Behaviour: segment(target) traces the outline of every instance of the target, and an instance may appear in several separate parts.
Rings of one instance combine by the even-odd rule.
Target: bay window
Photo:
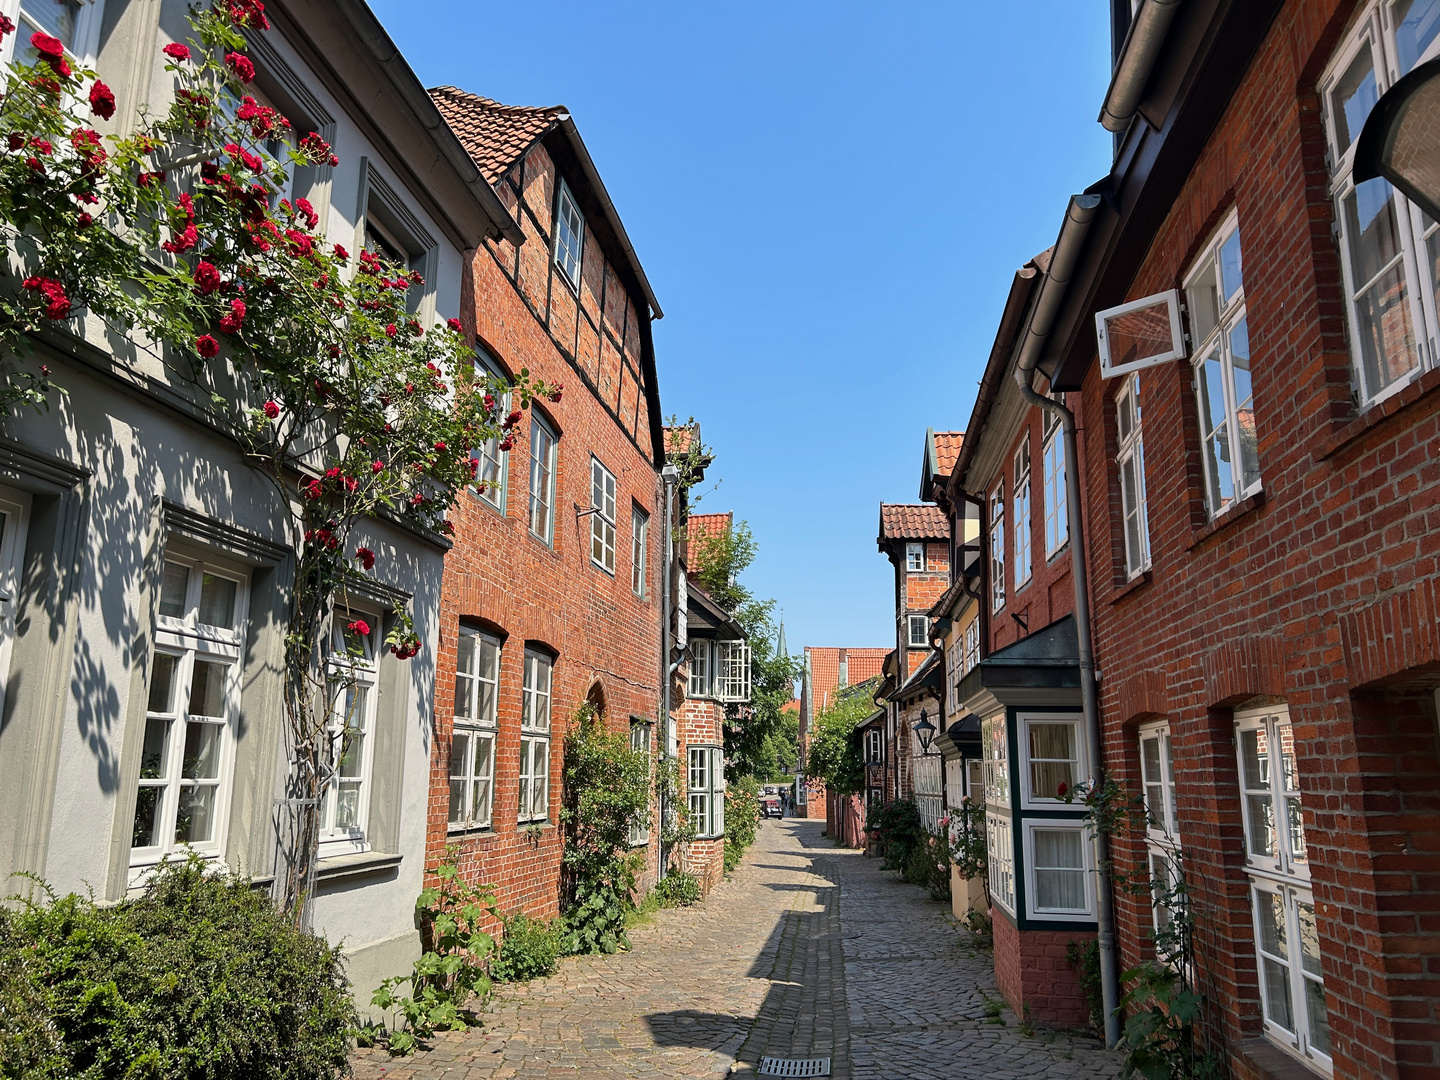
[[[185,846],[206,855],[219,855],[223,848],[233,765],[233,727],[238,717],[248,578],[241,569],[165,550],[147,697],[147,713],[131,838],[131,867],[147,866]]]
[[[1031,477],[1029,432],[1014,456],[1014,505],[1015,509],[1014,558],[1014,575],[1016,592],[1029,581],[1032,571],[1031,546]]]
[[[1141,416],[1140,377],[1137,373],[1124,378],[1116,399],[1116,413],[1119,448],[1116,459],[1120,477],[1122,520],[1125,550],[1125,565],[1127,578],[1133,578],[1149,567],[1150,561]]]
[[[552,661],[548,655],[527,648],[524,658],[518,820],[523,823],[543,822],[548,818],[549,800],[550,738]]]
[[[1329,1029],[1298,779],[1296,748],[1287,710],[1282,707],[1236,713],[1236,739],[1246,847],[1246,870],[1250,880],[1258,972],[1260,976],[1265,1034],[1271,1041],[1328,1072],[1331,1066]]]
[[[1237,214],[1232,209],[1196,261],[1185,283],[1194,349],[1192,373],[1200,427],[1207,508],[1212,518],[1260,489],[1261,484],[1242,270],[1242,256]]]
[[[1031,916],[1059,916],[1086,917],[1093,913],[1091,870],[1089,856],[1091,844],[1083,823],[1059,820],[1026,819],[1028,838],[1026,855],[1030,870],[1029,881]]]
[[[329,760],[333,773],[322,798],[320,836],[323,854],[335,853],[346,850],[365,850],[378,684],[378,652],[380,637],[380,619],[376,614],[347,611],[333,619],[330,654],[327,669],[331,698],[328,732],[330,739]],[[347,627],[363,622],[367,634],[351,633]]]
[[[687,789],[691,821],[696,829],[696,839],[712,839],[724,836],[724,797],[725,787],[723,749],[715,746],[689,746],[688,753]]]
[[[1352,355],[1361,406],[1371,405],[1399,389],[1425,369],[1436,367],[1440,320],[1437,316],[1437,290],[1440,286],[1440,228],[1382,177],[1356,185],[1352,176],[1355,145],[1370,110],[1391,85],[1417,65],[1440,54],[1440,4],[1435,0],[1370,0],[1335,53],[1319,84],[1327,137],[1331,195],[1334,201]]]
[[[964,632],[964,658],[962,666],[962,675],[966,674],[978,664],[980,659],[980,621],[977,617],[966,626]]]
[[[454,709],[450,762],[450,794],[448,820],[451,829],[485,828],[492,823],[494,766],[497,731],[498,687],[501,653],[499,639],[463,624],[458,631]]]
[[[1035,803],[1057,803],[1082,780],[1086,779],[1088,771],[1084,758],[1079,719],[1070,717],[1026,716],[1020,722],[1026,762],[1024,796],[1027,805]]]
[[[712,691],[712,654],[714,642],[707,638],[696,638],[691,641],[689,648],[689,677],[687,687],[687,696],[694,698],[710,696]]]
[[[989,882],[992,899],[1013,915],[1016,904],[1008,745],[1005,713],[1001,712],[981,721],[981,744]]]

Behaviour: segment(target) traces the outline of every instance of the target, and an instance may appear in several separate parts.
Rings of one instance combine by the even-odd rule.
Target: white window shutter
[[[1180,319],[1180,293],[1176,290],[1169,290],[1097,312],[1095,316],[1102,377],[1108,379],[1186,356],[1187,351]]]
[[[747,642],[740,642],[737,649],[738,657],[738,695],[737,700],[748,702],[751,698],[752,683],[751,666],[751,649]]]

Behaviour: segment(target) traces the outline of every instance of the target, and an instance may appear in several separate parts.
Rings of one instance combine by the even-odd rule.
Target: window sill
[[[1126,581],[1118,583],[1114,586],[1110,603],[1114,604],[1119,602],[1150,583],[1153,578],[1152,569],[1148,568]]]
[[[603,572],[612,578],[616,577],[614,569],[608,568],[603,564],[592,558],[590,560],[590,565],[595,568]]]
[[[1321,1070],[1304,1062],[1263,1038],[1250,1038],[1242,1041],[1239,1046],[1240,1056],[1266,1080],[1311,1080],[1315,1077],[1325,1075]]]
[[[318,881],[327,882],[389,872],[395,870],[404,858],[401,854],[369,852],[362,852],[322,858],[317,862],[316,877]]]
[[[1235,504],[1194,533],[1191,543],[1187,547],[1187,551],[1193,551],[1212,537],[1225,530],[1263,505],[1265,500],[1265,495],[1263,489]]]
[[[495,514],[503,519],[506,517],[506,509],[503,502],[498,504],[471,487],[467,489],[473,499]]]
[[[1315,455],[1316,459],[1323,461],[1337,454],[1378,426],[1440,388],[1440,367],[1425,373],[1397,392],[1365,408],[1357,418],[1340,426],[1321,440]]]
[[[496,835],[493,824],[481,825],[463,825],[447,824],[447,837],[458,839],[485,839]]]

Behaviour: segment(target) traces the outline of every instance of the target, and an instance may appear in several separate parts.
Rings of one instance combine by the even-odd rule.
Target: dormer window
[[[564,180],[559,183],[556,218],[555,261],[572,289],[578,289],[581,271],[584,230],[584,221]]]

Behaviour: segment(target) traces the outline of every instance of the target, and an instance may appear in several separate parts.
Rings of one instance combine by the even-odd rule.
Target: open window
[[[1181,323],[1181,296],[1177,290],[1169,290],[1097,312],[1095,316],[1102,377],[1108,379],[1187,356]]]
[[[749,701],[751,694],[751,648],[745,641],[722,641],[715,643],[715,695],[720,701],[740,703]]]

